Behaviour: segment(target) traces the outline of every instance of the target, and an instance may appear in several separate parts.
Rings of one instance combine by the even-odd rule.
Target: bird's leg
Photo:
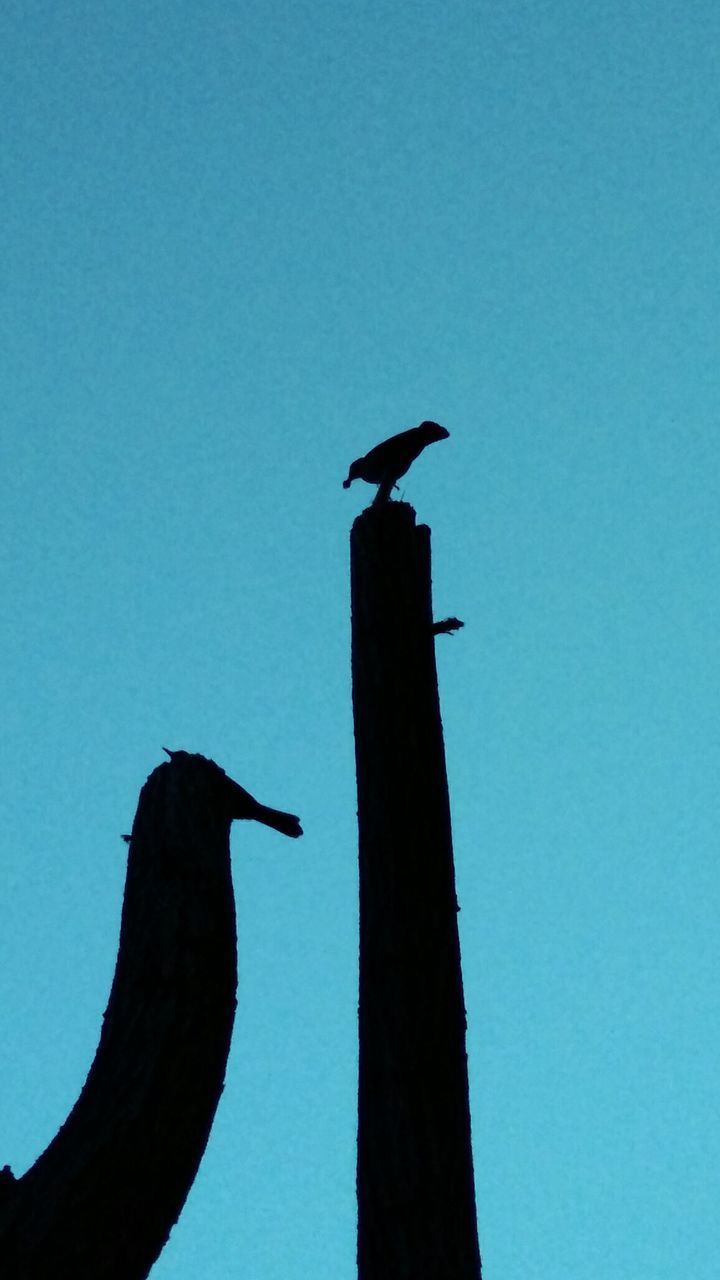
[[[389,501],[393,488],[397,487],[390,476],[385,476],[379,484],[377,493],[373,501],[372,505],[384,505]]]

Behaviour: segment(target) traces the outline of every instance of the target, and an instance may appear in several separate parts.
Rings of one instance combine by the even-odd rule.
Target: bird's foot
[[[378,490],[373,501],[372,505],[386,505],[391,499],[391,494],[393,489],[397,487],[391,480],[382,480],[378,487]]]

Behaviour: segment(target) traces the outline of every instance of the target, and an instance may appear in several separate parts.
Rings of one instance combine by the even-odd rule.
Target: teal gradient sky
[[[435,614],[463,617],[465,630],[437,645],[452,800],[466,993],[479,1223],[485,1280],[717,1280],[719,1173],[720,491],[720,9],[707,2],[503,3],[209,3],[7,0],[0,14],[1,558],[0,1159],[20,1174],[41,1154],[78,1095],[94,1053],[115,961],[128,831],[141,785],[166,746],[207,753],[263,801],[301,814],[307,835],[295,845],[256,825],[236,824],[233,841],[240,961],[239,1008],[225,1091],[199,1178],[152,1280],[353,1280],[357,912],[354,768],[349,672],[348,528],[372,490],[340,487],[349,462],[385,436],[432,417],[452,433],[417,461],[401,489],[433,531]]]

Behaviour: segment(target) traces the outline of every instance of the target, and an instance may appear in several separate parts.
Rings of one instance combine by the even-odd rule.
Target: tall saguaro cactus
[[[432,620],[429,528],[415,524],[415,512],[407,503],[394,502],[371,506],[356,519],[351,533],[352,667],[358,798],[360,889],[359,1091],[357,1176],[359,1280],[479,1280],[480,1272],[470,1131],[464,1009],[448,790],[439,705]]]

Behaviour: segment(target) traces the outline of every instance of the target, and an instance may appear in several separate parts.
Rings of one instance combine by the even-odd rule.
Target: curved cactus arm
[[[230,825],[248,794],[210,760],[183,752],[173,752],[170,761],[155,769],[142,789],[131,836],[116,969],[97,1052],[77,1103],[47,1149],[21,1179],[4,1179],[0,1201],[0,1274],[4,1279],[145,1280],[182,1208],[201,1162],[223,1085],[236,1005],[236,929],[229,847]]]

